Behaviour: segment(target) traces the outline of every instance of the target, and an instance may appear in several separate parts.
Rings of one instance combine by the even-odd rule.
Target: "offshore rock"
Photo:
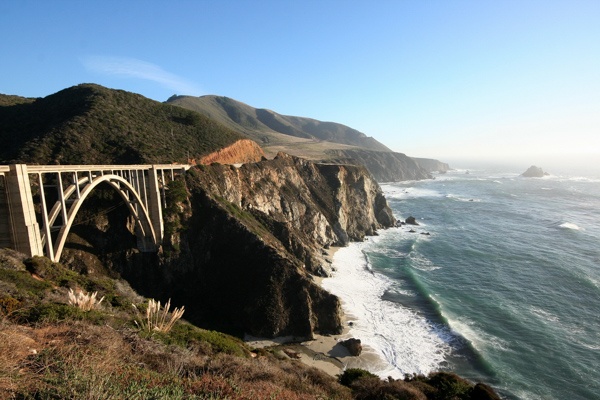
[[[414,225],[418,226],[419,225],[415,218],[416,217],[410,216],[404,220],[407,225]]]
[[[531,166],[520,176],[527,177],[542,177],[548,175],[550,175],[546,172],[544,172],[542,168],[535,166]]]

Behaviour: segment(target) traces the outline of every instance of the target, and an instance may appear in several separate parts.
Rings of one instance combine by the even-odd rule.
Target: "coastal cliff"
[[[413,159],[402,153],[373,151],[352,149],[346,150],[328,150],[327,154],[331,157],[333,162],[346,163],[357,165],[364,165],[375,178],[379,182],[386,182],[412,180],[431,179],[432,177],[428,170],[424,168]]]
[[[421,158],[412,157],[417,163],[420,166],[429,172],[434,172],[445,173],[451,169],[448,164],[435,159]]]
[[[377,229],[393,226],[395,221],[378,185],[364,167],[337,165],[322,165],[281,153],[274,159],[237,167],[217,164],[192,168],[185,177],[185,191],[174,211],[166,214],[167,226],[162,253],[155,264],[130,258],[123,272],[144,293],[159,297],[171,296],[175,302],[186,305],[186,317],[196,324],[239,334],[244,333],[265,337],[288,335],[305,338],[317,333],[333,334],[342,332],[339,299],[322,289],[313,280],[312,275],[325,275],[328,262],[322,253],[325,247],[340,245],[375,234]]]

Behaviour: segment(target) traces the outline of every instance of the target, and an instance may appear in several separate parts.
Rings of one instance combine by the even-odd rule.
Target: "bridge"
[[[163,241],[164,225],[162,211],[166,206],[165,188],[170,180],[174,180],[176,175],[183,174],[189,169],[190,165],[174,164],[146,165],[36,165],[14,164],[12,165],[0,165],[0,248],[8,247],[30,256],[45,255],[53,261],[58,262],[64,248],[68,234],[83,203],[98,185],[105,183],[116,190],[123,200],[135,222],[135,232],[140,251],[147,252],[156,251]]]

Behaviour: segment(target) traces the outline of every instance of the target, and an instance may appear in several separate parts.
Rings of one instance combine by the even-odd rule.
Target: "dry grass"
[[[69,289],[68,296],[68,301],[70,305],[73,305],[84,311],[89,311],[98,308],[104,299],[103,296],[99,301],[97,298],[97,292],[91,293],[88,294],[80,289],[73,291],[73,289]]]
[[[266,356],[260,356],[254,359],[222,354],[199,355],[195,350],[172,345],[168,346],[151,339],[141,338],[134,330],[116,330],[108,326],[92,325],[84,321],[77,321],[28,327],[7,323],[0,324],[0,398],[83,398],[90,399],[113,398],[204,399],[350,399],[350,391],[319,371],[291,361],[281,362]]]
[[[175,307],[169,318],[170,300],[161,307],[161,303],[150,298],[146,311],[146,319],[140,319],[140,322],[136,321],[136,324],[141,327],[141,329],[145,330],[151,333],[156,331],[166,333],[170,331],[174,325],[182,316],[185,310],[183,306],[180,308]],[[132,306],[137,310],[139,309],[133,303]]]

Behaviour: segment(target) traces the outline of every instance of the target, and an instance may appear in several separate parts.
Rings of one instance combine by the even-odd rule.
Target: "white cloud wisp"
[[[159,66],[148,62],[132,58],[119,57],[93,56],[89,56],[82,59],[82,62],[86,69],[97,73],[141,79],[155,82],[168,89],[173,90],[177,93],[188,95],[200,95],[201,91],[196,85],[176,75],[166,71]]]

